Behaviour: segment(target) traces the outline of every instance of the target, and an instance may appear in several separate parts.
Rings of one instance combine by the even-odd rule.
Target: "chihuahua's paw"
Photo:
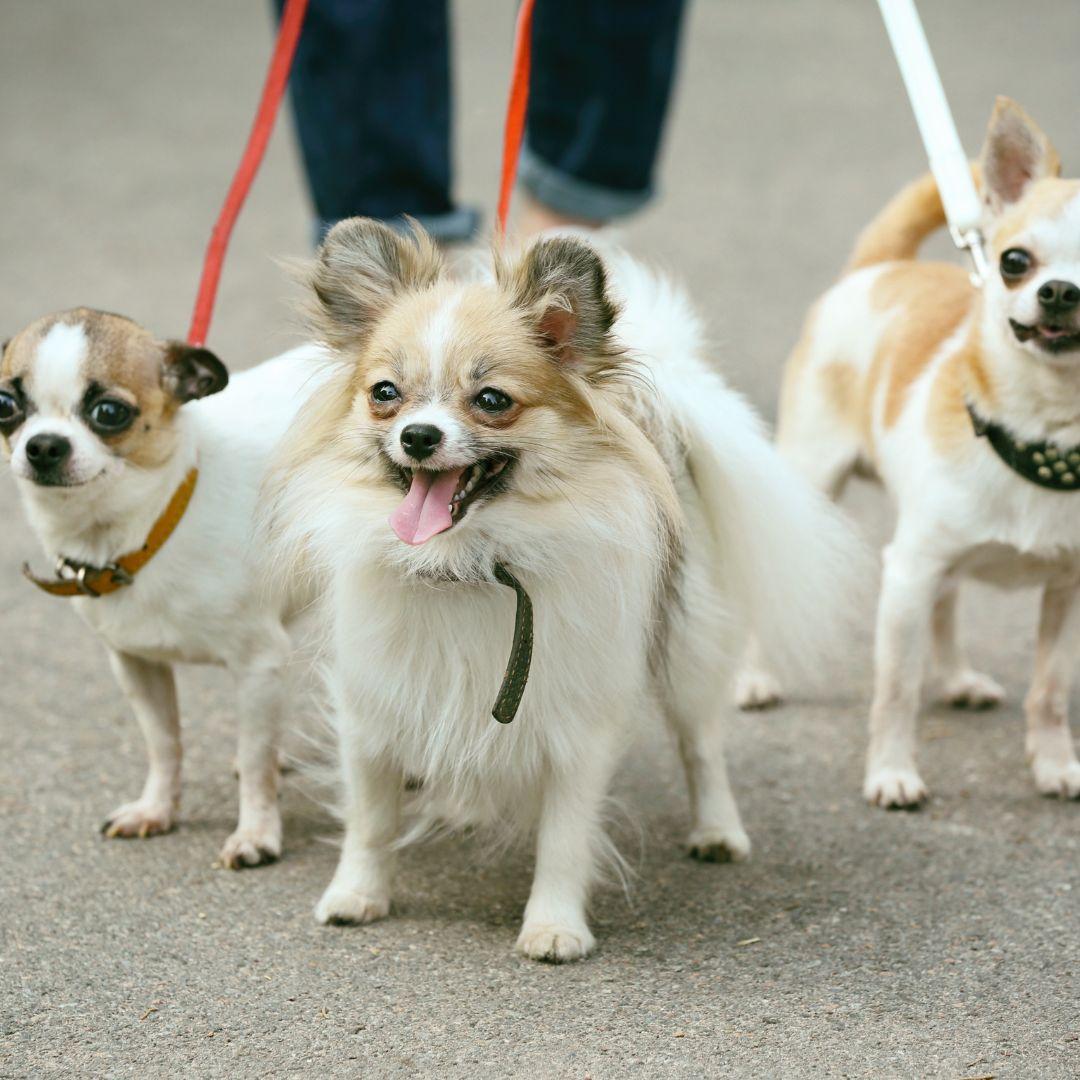
[[[887,809],[916,809],[924,803],[929,796],[928,790],[916,771],[912,768],[904,768],[889,766],[883,766],[870,769],[867,774],[863,791],[864,797],[870,804]]]
[[[751,841],[741,826],[729,827],[702,827],[692,829],[687,841],[687,851],[690,857],[703,862],[720,863],[745,861],[749,857],[751,850]]]
[[[1080,799],[1080,763],[1075,760],[1063,761],[1035,758],[1032,762],[1032,769],[1037,789],[1041,794],[1069,799]]]
[[[280,824],[269,824],[261,828],[239,828],[227,839],[218,856],[217,864],[228,869],[239,869],[259,866],[276,861],[281,856],[282,844]]]
[[[108,838],[147,838],[169,832],[174,827],[175,821],[174,807],[169,803],[161,803],[143,800],[138,800],[119,807],[109,815],[101,827],[101,832]]]
[[[1005,689],[989,676],[972,670],[966,670],[953,675],[944,682],[941,695],[943,702],[955,708],[978,710],[990,709],[1002,704],[1005,699]]]
[[[595,946],[595,939],[584,922],[566,926],[548,923],[525,922],[516,943],[517,950],[530,959],[552,963],[563,963],[583,959],[591,953]]]
[[[736,705],[742,710],[762,710],[772,708],[780,704],[782,700],[782,692],[779,682],[770,673],[756,669],[745,669],[736,676],[734,695]]]
[[[331,885],[324,893],[315,908],[315,916],[317,921],[325,925],[345,925],[366,924],[388,916],[390,906],[390,895],[356,891]]]

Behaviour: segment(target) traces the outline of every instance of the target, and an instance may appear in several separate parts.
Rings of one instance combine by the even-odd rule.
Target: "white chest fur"
[[[372,757],[388,756],[407,772],[465,798],[475,809],[503,807],[528,791],[546,770],[582,753],[582,740],[603,726],[615,731],[631,725],[636,710],[647,698],[647,636],[653,599],[650,576],[635,558],[613,552],[606,568],[585,558],[567,562],[556,577],[538,583],[521,574],[534,606],[533,666],[515,722],[501,726],[491,715],[511,648],[515,608],[515,592],[503,585],[392,579],[370,563],[343,570],[332,593],[335,605],[337,689],[349,698],[337,707],[356,718],[355,735]]]

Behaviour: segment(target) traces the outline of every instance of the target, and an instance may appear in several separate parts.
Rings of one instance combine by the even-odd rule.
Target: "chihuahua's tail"
[[[920,247],[927,237],[946,224],[945,212],[933,174],[927,173],[901,190],[864,229],[858,238],[845,270],[845,274],[886,261],[915,259]],[[978,183],[977,167],[972,168]]]

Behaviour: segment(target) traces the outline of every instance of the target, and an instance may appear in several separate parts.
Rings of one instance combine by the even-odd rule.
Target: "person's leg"
[[[518,175],[526,196],[520,224],[522,233],[557,224],[600,224],[642,208],[653,196],[655,164],[672,87],[684,0],[543,0],[537,3],[533,20],[532,60],[526,142]]]
[[[438,240],[469,238],[477,227],[476,211],[455,206],[451,197],[451,91],[447,0],[310,0],[289,83],[300,147],[317,218],[319,238],[339,219],[362,214],[399,225],[404,213],[415,217]],[[284,0],[274,0],[279,14]]]

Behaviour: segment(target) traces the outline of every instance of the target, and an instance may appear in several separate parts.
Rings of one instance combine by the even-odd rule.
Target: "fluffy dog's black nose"
[[[443,432],[436,426],[429,424],[409,424],[402,430],[400,438],[402,447],[408,455],[418,461],[424,460],[433,454],[443,438]]]
[[[1070,312],[1080,304],[1080,287],[1071,282],[1062,280],[1051,280],[1044,283],[1038,290],[1037,297],[1042,308],[1048,314],[1062,314]]]
[[[61,435],[41,433],[31,437],[26,444],[26,456],[32,467],[39,473],[47,473],[56,469],[70,456],[72,448],[70,440]]]

